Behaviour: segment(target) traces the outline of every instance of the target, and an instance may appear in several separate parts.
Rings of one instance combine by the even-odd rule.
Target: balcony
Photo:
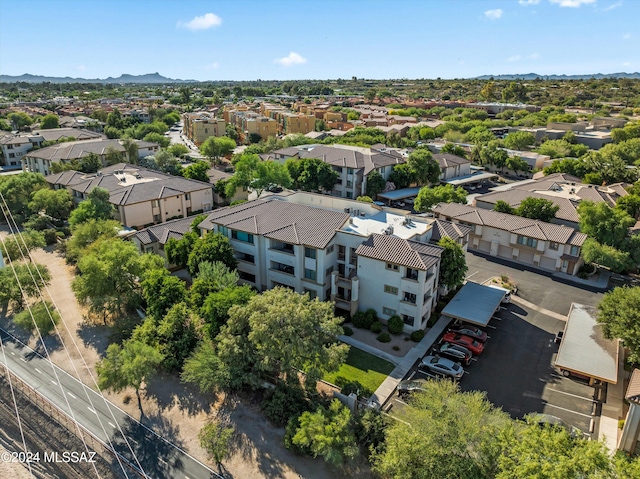
[[[271,268],[269,268],[273,271],[275,271],[290,275],[295,276],[295,268],[292,266],[286,265],[281,263],[277,263],[273,262]]]

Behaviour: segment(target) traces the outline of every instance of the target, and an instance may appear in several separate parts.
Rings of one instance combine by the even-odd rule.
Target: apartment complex
[[[454,203],[441,203],[431,208],[437,218],[464,224],[472,227],[468,249],[551,272],[560,272],[575,275],[584,262],[580,256],[581,248],[587,237],[585,234],[563,225],[553,224],[466,205]]]
[[[115,218],[125,226],[136,229],[178,218],[182,218],[211,210],[213,199],[213,188],[211,184],[166,174],[129,164],[121,163],[101,169],[95,174],[86,174],[71,170],[47,176],[47,182],[57,189],[62,188],[69,190],[76,204],[85,199],[95,187],[105,188],[109,193],[109,199],[116,209]]]
[[[258,135],[263,141],[270,136],[277,136],[278,132],[278,125],[277,121],[255,112],[249,110],[245,108],[241,109],[225,110],[224,114],[227,121],[235,126],[239,129],[245,142],[248,142],[252,135]]]
[[[207,112],[196,112],[194,113],[185,113],[182,115],[183,125],[183,133],[195,144],[199,146],[209,137],[220,137],[226,135],[226,124],[224,120],[217,118],[215,114]]]
[[[261,291],[278,286],[284,286],[320,299],[334,301],[337,308],[352,314],[373,307],[384,321],[396,313],[406,322],[406,330],[411,331],[424,328],[436,304],[440,263],[442,249],[428,242],[439,237],[446,229],[433,227],[435,220],[406,217],[383,211],[378,206],[327,196],[298,192],[277,195],[214,211],[198,226],[205,232],[216,232],[228,237],[235,251],[241,280]],[[465,237],[470,230],[463,227],[456,230]],[[466,239],[454,233],[455,239],[466,243]]]

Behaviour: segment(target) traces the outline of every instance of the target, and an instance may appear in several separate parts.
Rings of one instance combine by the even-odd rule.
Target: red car
[[[484,349],[484,344],[468,336],[456,333],[457,332],[449,332],[444,335],[443,340],[450,343],[457,344],[466,348],[476,355],[480,354]]]

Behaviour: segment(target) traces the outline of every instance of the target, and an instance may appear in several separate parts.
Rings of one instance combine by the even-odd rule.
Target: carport
[[[617,339],[611,340],[605,338],[601,327],[596,320],[596,308],[591,306],[576,303],[572,303],[567,320],[556,359],[555,364],[565,375],[575,375],[589,378],[592,384],[594,379],[612,384],[616,384],[618,380],[618,366],[619,344]]]
[[[462,321],[479,326],[486,327],[499,307],[504,296],[504,292],[500,290],[472,282],[467,282],[447,305],[442,312],[443,315]]]
[[[393,202],[417,196],[420,190],[420,187],[414,187],[412,188],[406,188],[395,190],[390,191],[383,193],[378,193],[377,197],[385,201],[388,206]]]

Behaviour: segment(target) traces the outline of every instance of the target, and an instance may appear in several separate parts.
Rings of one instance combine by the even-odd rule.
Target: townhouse
[[[216,232],[226,236],[235,250],[241,281],[261,291],[278,286],[284,286],[320,299],[334,301],[337,309],[352,315],[359,310],[374,309],[383,321],[396,314],[402,317],[409,332],[425,327],[437,302],[441,248],[430,243],[451,232],[455,240],[466,244],[471,227],[442,226],[449,223],[432,219],[402,216],[385,211],[375,205],[322,195],[297,192],[276,195],[213,211],[199,226],[203,233]]]
[[[588,236],[565,225],[553,224],[466,205],[454,203],[440,203],[431,209],[437,218],[464,224],[472,227],[468,246],[469,250],[480,252],[539,269],[554,272],[559,272],[575,275],[584,262],[580,255],[582,245]]]
[[[85,199],[95,187],[105,188],[109,193],[109,201],[116,207],[115,218],[125,226],[136,229],[178,218],[182,218],[211,210],[213,202],[213,188],[211,184],[166,174],[129,164],[121,163],[101,169],[95,174],[86,174],[71,170],[47,176],[47,182],[55,188],[68,188],[76,204]]]
[[[170,268],[176,265],[167,264],[164,248],[169,239],[181,239],[185,233],[191,231],[191,226],[195,217],[187,217],[169,221],[140,229],[127,238],[136,245],[141,253],[154,253],[159,255],[165,259],[166,266]]]

